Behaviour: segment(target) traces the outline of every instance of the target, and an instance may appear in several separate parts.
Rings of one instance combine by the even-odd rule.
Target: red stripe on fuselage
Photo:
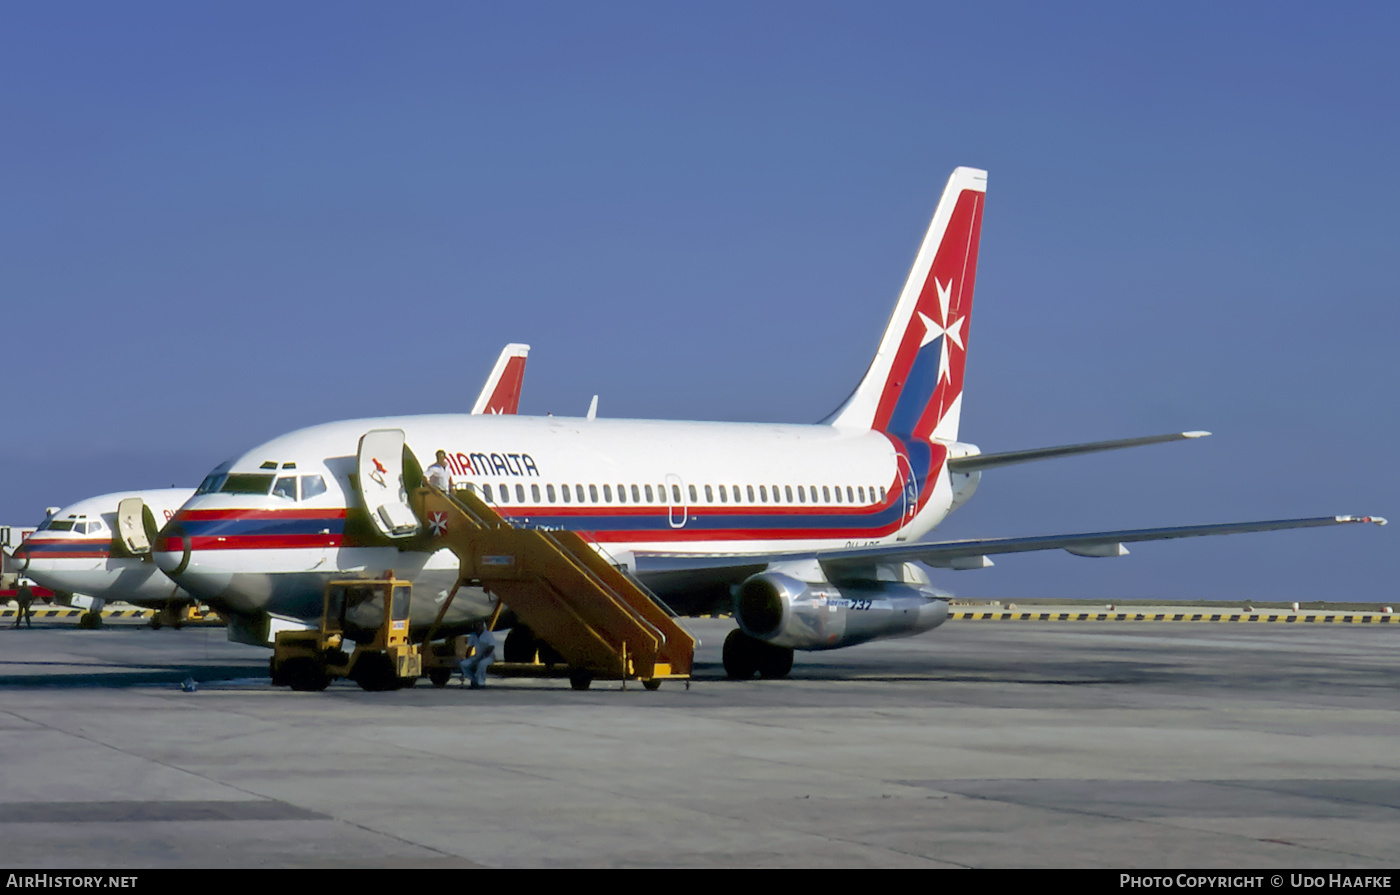
[[[237,509],[182,509],[176,515],[173,521],[189,520],[198,521],[229,519],[337,519],[346,517],[346,508],[306,509],[275,509],[271,510],[247,508]]]

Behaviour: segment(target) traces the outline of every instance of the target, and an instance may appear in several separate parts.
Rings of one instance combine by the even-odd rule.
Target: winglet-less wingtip
[[[1385,517],[1373,516],[1336,516],[1336,521],[1340,523],[1372,523],[1378,526],[1383,526],[1389,522]]]

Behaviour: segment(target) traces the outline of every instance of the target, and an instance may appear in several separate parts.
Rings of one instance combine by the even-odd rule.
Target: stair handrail
[[[601,589],[611,596],[613,603],[625,611],[635,622],[649,630],[659,641],[659,645],[664,647],[669,641],[664,632],[647,619],[609,583],[598,576],[595,571],[582,562],[574,564]],[[564,555],[569,556],[570,552],[564,549],[552,531],[541,531],[542,536],[549,540]],[[648,594],[643,590],[644,596]]]

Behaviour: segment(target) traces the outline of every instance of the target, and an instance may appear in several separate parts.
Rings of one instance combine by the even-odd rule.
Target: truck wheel
[[[383,692],[398,689],[399,682],[393,662],[386,654],[361,654],[351,672],[351,677],[362,689],[372,692]]]
[[[293,690],[305,692],[319,692],[327,688],[330,682],[330,677],[323,667],[310,658],[303,657],[289,660],[283,664],[283,675]]]

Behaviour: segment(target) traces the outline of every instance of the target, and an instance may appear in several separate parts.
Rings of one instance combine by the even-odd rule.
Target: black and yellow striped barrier
[[[71,607],[36,607],[30,609],[30,617],[36,620],[76,619],[82,616],[87,610]],[[104,620],[137,619],[147,619],[156,614],[155,610],[134,609],[103,609],[100,614]],[[14,619],[19,611],[13,608],[0,609],[0,619]]]
[[[1212,612],[1208,611],[1150,612],[1051,610],[1040,611],[999,609],[989,610],[952,609],[949,613],[949,620],[989,621],[1136,621],[1159,622],[1203,622],[1373,624],[1400,623],[1400,616],[1393,613],[1373,612],[1340,612],[1328,611]]]
[[[40,606],[31,608],[30,617],[34,620],[79,620],[88,610],[72,607]],[[156,610],[135,608],[104,608],[100,614],[104,621],[123,620],[148,620],[159,614]],[[223,624],[222,620],[213,612],[207,611],[203,615],[186,617],[182,620],[181,625],[212,624]],[[18,613],[17,608],[0,608],[0,621],[16,619]]]

